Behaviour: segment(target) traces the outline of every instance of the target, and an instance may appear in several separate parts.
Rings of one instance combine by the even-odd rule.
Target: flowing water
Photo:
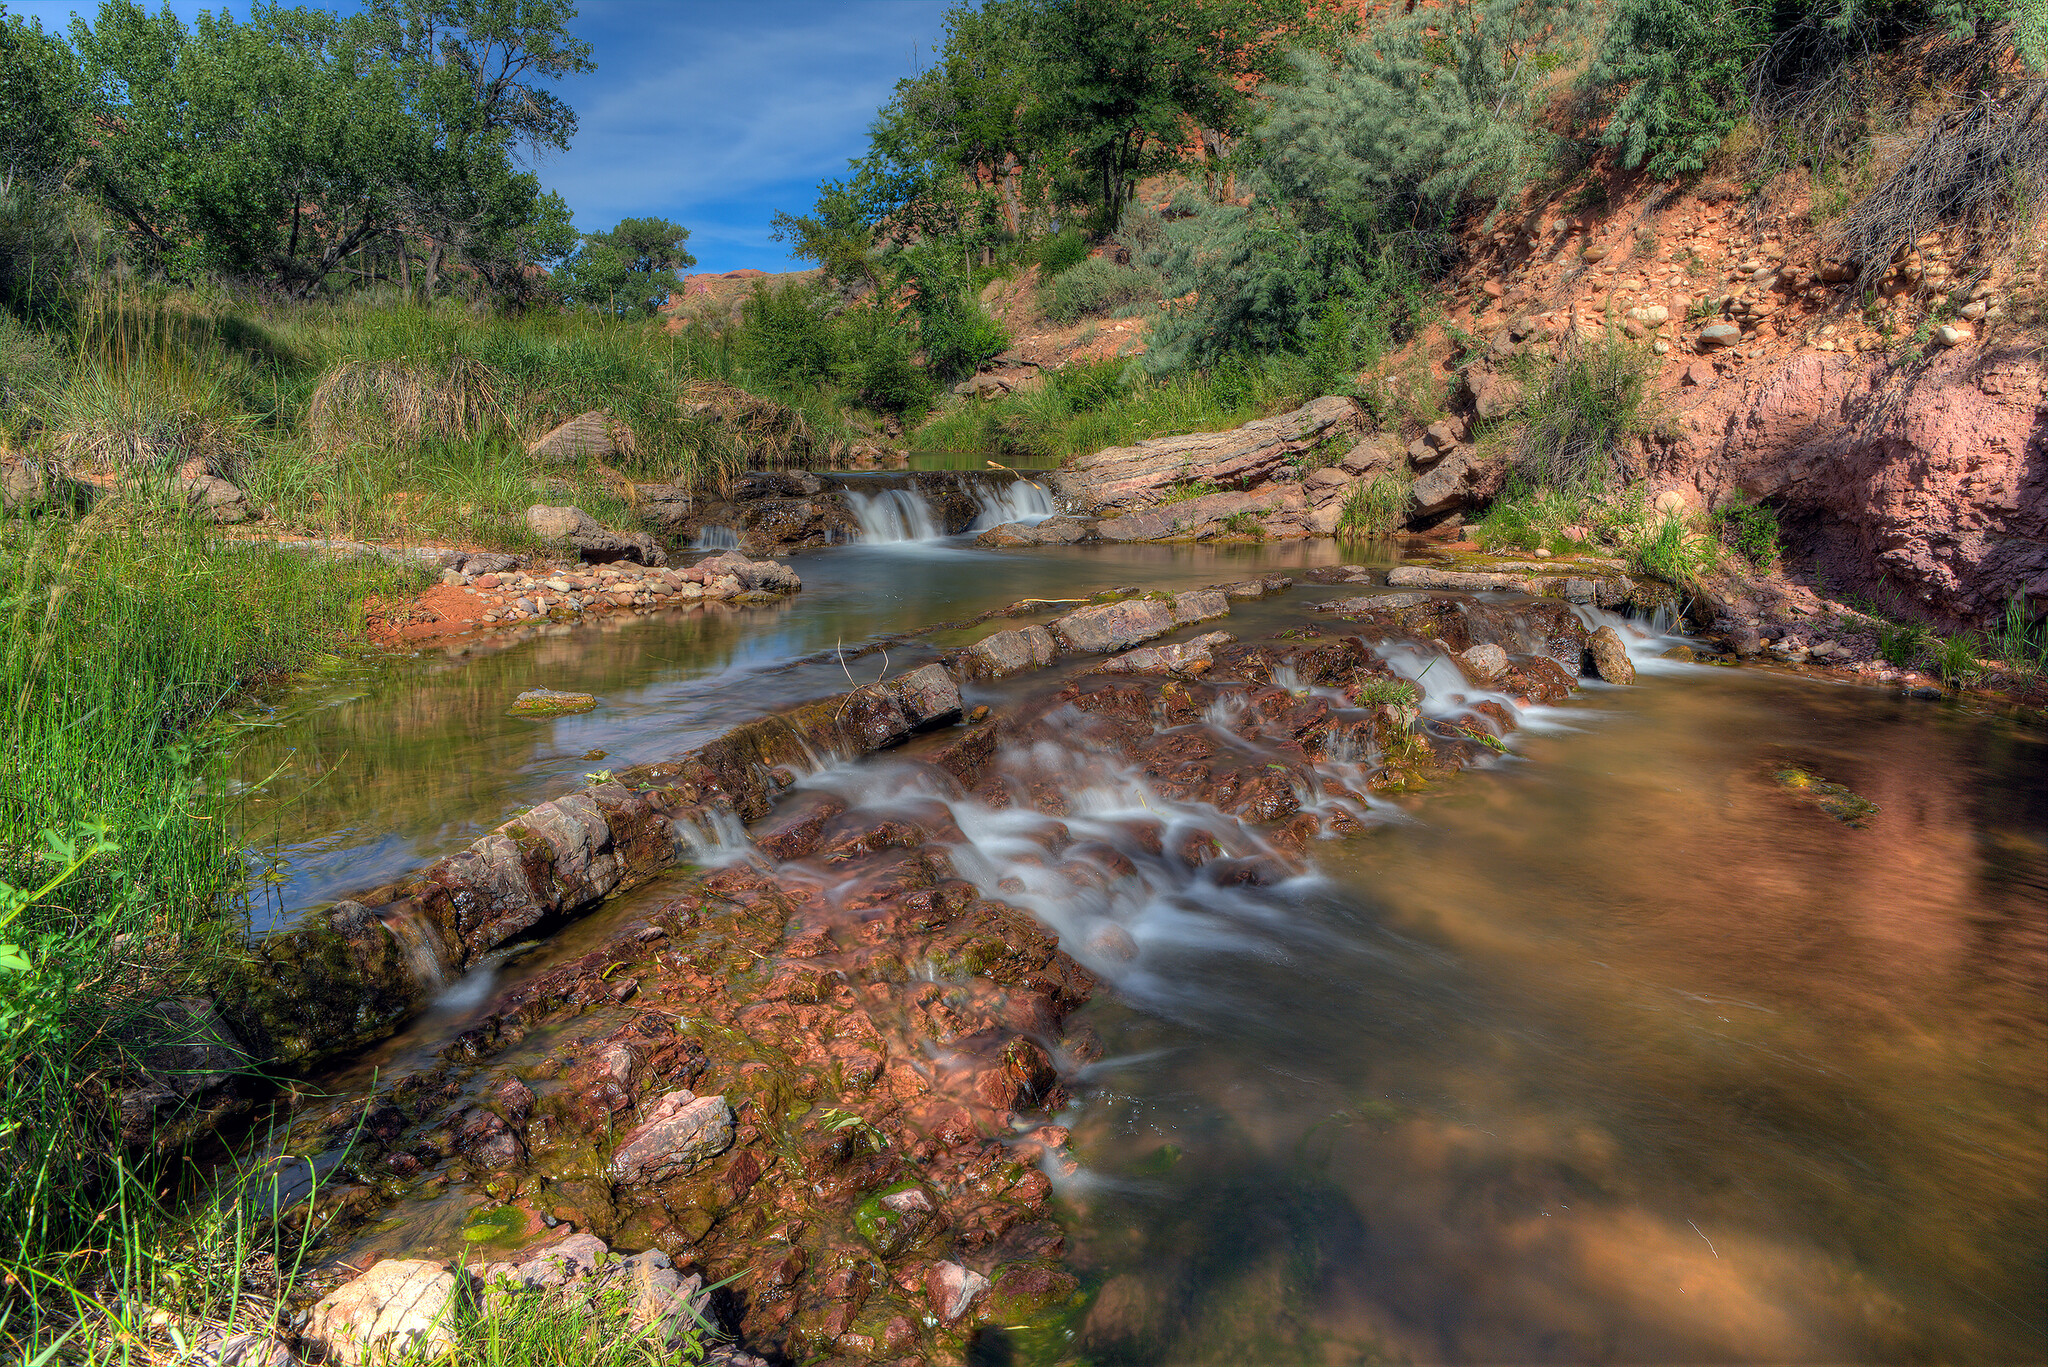
[[[1640,680],[1529,715],[1497,762],[1418,795],[1354,805],[1358,834],[1314,843],[1304,872],[1269,887],[1228,887],[1147,855],[1137,825],[1215,837],[1226,855],[1260,854],[1258,835],[1207,807],[1161,801],[1079,739],[1004,757],[1069,795],[1071,849],[1049,860],[1039,817],[934,791],[924,770],[886,759],[806,777],[861,807],[949,807],[962,875],[1038,916],[1109,983],[1079,1017],[1104,1043],[1067,1113],[1069,1152],[1050,1163],[1089,1305],[1058,1330],[984,1334],[982,1362],[2039,1362],[2048,1345],[2048,749],[2041,732],[1993,716],[1770,672],[1669,664],[1639,635]],[[787,605],[567,627],[493,653],[423,655],[306,690],[247,746],[248,782],[288,765],[261,796],[284,912],[440,854],[589,769],[670,755],[743,717],[845,685],[832,649],[1029,596],[1072,597],[1119,583],[1172,589],[1341,558],[1331,542],[1277,547],[1090,547],[994,552],[936,538],[832,549],[796,560],[806,588]],[[535,949],[453,985],[437,1011],[328,1081],[344,1091],[449,1039],[495,987],[584,951],[660,881]],[[536,684],[601,693],[598,712],[536,724],[502,717],[511,693]],[[1777,779],[1793,768],[1845,785],[1878,806],[1860,828],[1832,818]],[[1248,638],[1341,591],[1308,587],[1234,611],[1227,627]],[[1422,684],[1434,712],[1466,706],[1421,650],[1387,658]],[[402,1233],[417,1241],[461,1218],[455,1207],[419,1212]],[[1201,724],[1232,744],[1227,708]]]

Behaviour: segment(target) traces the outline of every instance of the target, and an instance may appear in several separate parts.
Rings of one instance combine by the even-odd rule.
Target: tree
[[[1547,161],[1553,140],[1530,116],[1537,93],[1538,54],[1553,50],[1577,12],[1572,0],[1453,0],[1443,6],[1395,18],[1332,57],[1309,53],[1296,57],[1298,80],[1277,90],[1259,136],[1261,165],[1282,200],[1313,210],[1322,205],[1353,219],[1376,207],[1414,229],[1433,230],[1466,207],[1497,205],[1523,186]]]
[[[1205,130],[1231,141],[1247,132],[1259,109],[1251,92],[1261,84],[1290,79],[1289,50],[1326,47],[1349,26],[1345,17],[1301,0],[1051,0],[1035,28],[1037,104],[1033,115],[1041,138],[1060,143],[1084,176],[1106,227],[1113,225],[1139,179],[1184,164]]]
[[[404,106],[424,132],[427,148],[420,170],[408,185],[407,232],[427,241],[425,292],[433,295],[449,256],[487,259],[505,254],[507,224],[519,222],[519,206],[537,213],[542,198],[537,181],[510,168],[514,155],[566,150],[577,126],[574,111],[542,83],[595,69],[590,45],[567,32],[578,10],[572,0],[372,0],[359,20],[369,44],[398,74]]]
[[[617,314],[637,312],[651,314],[684,288],[681,270],[697,262],[687,250],[688,229],[662,218],[626,218],[611,230],[582,235],[580,248],[564,265],[562,273],[563,295],[571,302]]]
[[[189,32],[168,8],[152,16],[131,0],[108,0],[93,25],[73,25],[96,123],[89,178],[126,226],[146,262],[184,279],[205,271],[268,279],[297,295],[316,289],[347,256],[389,226],[426,149],[402,106],[393,73],[362,50],[348,24],[325,12],[257,5],[247,23],[203,12]]]
[[[40,22],[9,15],[0,3],[0,112],[0,182],[44,188],[63,176],[79,155],[78,128],[84,93],[74,57],[60,39],[44,31]]]

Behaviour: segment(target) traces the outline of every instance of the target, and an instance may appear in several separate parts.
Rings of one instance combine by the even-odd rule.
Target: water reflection
[[[2043,1357],[2048,1186],[2048,852],[2048,761],[2040,735],[1864,692],[1704,669],[1602,697],[1583,734],[1526,739],[1529,762],[1466,778],[1417,809],[1421,821],[1317,851],[1331,883],[1296,907],[1302,924],[1253,955],[1188,952],[1167,971],[1173,991],[1093,1009],[1111,1055],[1136,1055],[1075,1116],[1077,1156],[1113,1182],[1075,1192],[1079,1255],[1103,1282],[1082,1333],[1092,1363],[1366,1361],[2032,1361]],[[1864,831],[1831,820],[1772,781],[1788,758],[1852,788],[1882,808]]]

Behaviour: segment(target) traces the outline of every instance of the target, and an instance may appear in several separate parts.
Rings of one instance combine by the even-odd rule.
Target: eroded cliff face
[[[1740,496],[1765,499],[1779,508],[1791,558],[1824,577],[1831,590],[1869,597],[1882,606],[1909,607],[1950,626],[1976,626],[1999,614],[2014,593],[2027,597],[2032,613],[2048,610],[2048,364],[2037,350],[2008,346],[1978,351],[1948,351],[1908,364],[1808,352],[1724,378],[1707,372],[1666,397],[1673,433],[1649,452],[1650,477],[1660,487],[1688,489],[1706,507]]]

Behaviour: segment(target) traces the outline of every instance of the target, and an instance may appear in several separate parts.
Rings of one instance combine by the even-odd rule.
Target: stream
[[[1533,711],[1498,759],[1419,795],[1372,803],[1365,834],[1313,842],[1310,872],[1256,889],[1153,882],[1127,907],[1016,861],[1020,817],[952,801],[965,877],[998,881],[1099,973],[1090,927],[1112,914],[1142,952],[1073,1018],[1102,1041],[1059,1116],[1072,1142],[1045,1163],[1086,1307],[1050,1325],[983,1331],[973,1360],[991,1363],[2028,1362],[2048,1357],[2048,751],[2042,732],[2000,717],[1768,669],[1679,664],[1637,633],[1638,682]],[[862,527],[906,535],[786,557],[805,585],[786,602],[544,626],[522,637],[337,668],[249,717],[235,769],[266,894],[255,931],[447,853],[584,775],[673,756],[736,722],[877,677],[883,656],[836,653],[1028,597],[1078,598],[1119,585],[1173,590],[1339,562],[1388,565],[1394,549],[1331,542],[980,549],[877,501]],[[666,876],[452,987],[435,1009],[322,1082],[344,1096],[443,1047],[495,992],[575,956],[662,893]],[[453,1254],[475,1193],[455,1188],[340,1250]],[[1077,837],[1144,806],[1078,747],[1072,757]],[[911,770],[884,758],[802,780],[860,803],[910,802]],[[1356,590],[1301,584],[1217,623],[1246,639]],[[1844,785],[1878,810],[1853,826],[1790,794],[1778,775],[1793,768]],[[595,693],[598,710],[547,721],[506,716],[511,696],[531,686]],[[991,630],[982,626],[891,646],[891,676]],[[1002,702],[1015,681],[968,688],[967,702]]]

